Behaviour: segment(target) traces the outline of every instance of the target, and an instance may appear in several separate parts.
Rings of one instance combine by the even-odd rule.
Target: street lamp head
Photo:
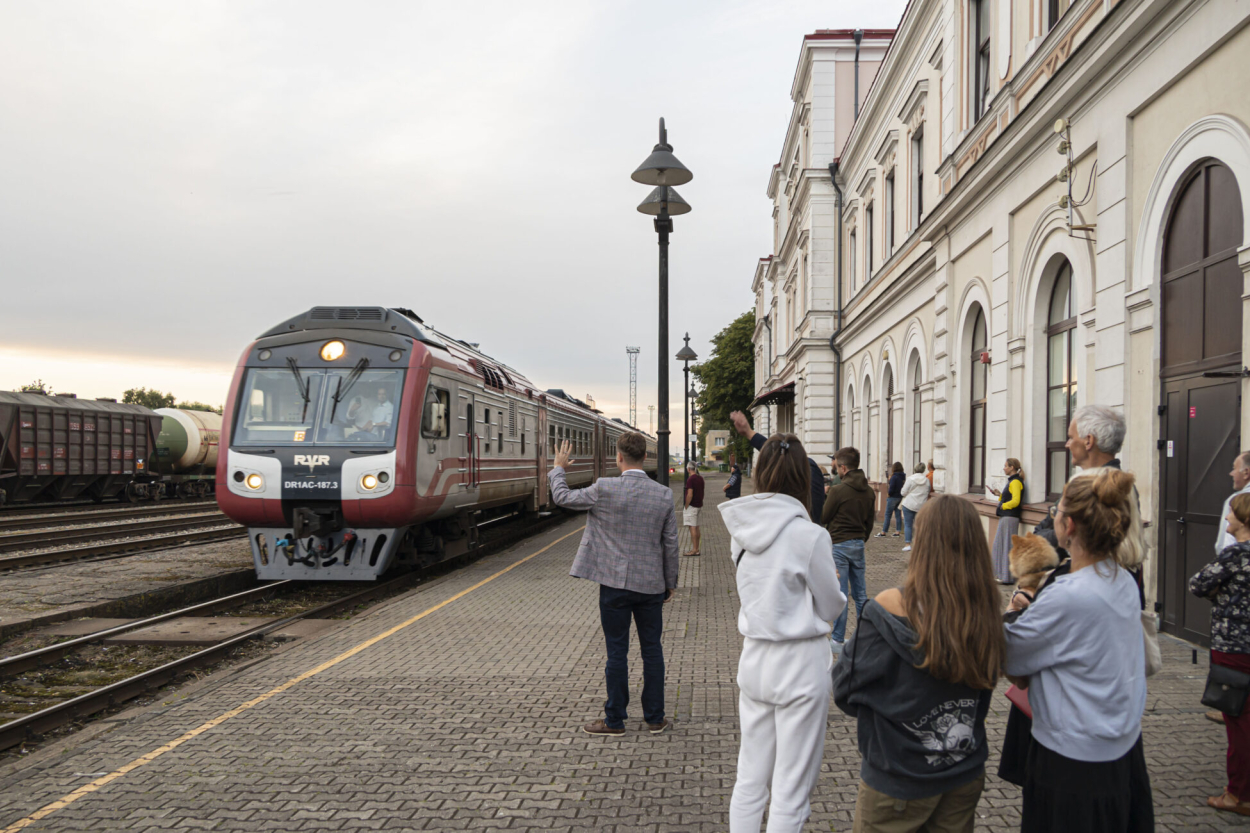
[[[672,147],[668,144],[664,119],[661,117],[659,126],[660,140],[650,155],[635,171],[631,176],[633,180],[642,184],[657,186],[671,186],[687,184],[694,176],[672,153]]]
[[[674,188],[666,186],[660,186],[655,188],[643,202],[636,209],[641,213],[653,216],[658,216],[663,213],[673,216],[688,214],[691,210],[691,206],[678,194]]]
[[[691,349],[687,343],[677,354],[675,358],[679,361],[694,361],[698,359],[696,352]]]

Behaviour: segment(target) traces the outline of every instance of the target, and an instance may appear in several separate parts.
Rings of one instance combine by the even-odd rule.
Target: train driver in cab
[[[371,432],[380,438],[385,438],[391,426],[394,408],[388,397],[388,391],[386,387],[378,387],[376,395],[377,404],[373,409],[370,420],[364,425],[363,430]]]

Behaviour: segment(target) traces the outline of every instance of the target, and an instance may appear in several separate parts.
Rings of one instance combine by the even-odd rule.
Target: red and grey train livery
[[[550,504],[546,478],[557,443],[567,439],[575,445],[568,481],[575,488],[619,473],[615,463],[615,440],[631,428],[556,390],[539,391],[521,374],[463,342],[436,331],[410,310],[376,307],[316,307],[269,330],[246,349],[238,364],[226,405],[216,476],[218,504],[228,516],[247,527],[256,569],[260,579],[375,579],[398,561],[430,564],[475,548],[479,523],[515,512],[536,513]],[[655,444],[649,438],[646,468],[655,475]]]

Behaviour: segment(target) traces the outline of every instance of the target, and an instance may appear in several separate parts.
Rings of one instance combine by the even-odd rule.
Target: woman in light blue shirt
[[[1132,523],[1134,476],[1113,468],[1070,480],[1059,503],[1055,523],[1056,536],[1071,556],[1071,572],[1058,578],[1006,630],[1006,673],[1027,690],[1034,723],[1023,792],[1022,831],[1125,833],[1154,830],[1151,789],[1141,739],[1141,720],[1146,698],[1145,656],[1137,585],[1129,570],[1139,565],[1122,563],[1121,545]]]

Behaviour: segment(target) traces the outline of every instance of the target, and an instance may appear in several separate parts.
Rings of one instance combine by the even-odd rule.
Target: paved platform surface
[[[480,830],[725,831],[738,743],[735,675],[740,642],[735,625],[737,606],[726,531],[709,505],[700,558],[683,560],[678,594],[665,610],[667,705],[676,730],[656,737],[641,731],[636,698],[624,738],[586,737],[578,726],[602,714],[604,653],[594,585],[567,577],[582,522],[580,518],[398,598],[323,637],[305,642],[256,665],[221,677],[178,702],[121,715],[114,731],[49,753],[0,783],[0,832],[46,808],[25,830]],[[1188,646],[1168,639],[1165,672],[1152,679],[1144,731],[1161,831],[1241,829],[1245,825],[1206,808],[1203,799],[1223,786],[1224,730],[1204,719],[1198,701],[1206,668],[1191,665]],[[815,793],[809,831],[849,831],[860,767],[853,722],[831,706],[823,771]],[[979,808],[978,830],[1018,830],[1019,789],[990,777]],[[897,540],[875,538],[869,548],[869,593],[899,583],[905,563]],[[992,774],[1007,712],[1005,699],[995,697],[990,724]],[[631,673],[634,697],[640,689],[641,665],[634,644]],[[709,504],[715,503],[723,481],[709,477]]]
[[[247,540],[241,539],[173,548],[100,561],[58,565],[22,570],[0,576],[0,626],[42,615],[82,609],[198,579],[251,568],[252,558]]]

